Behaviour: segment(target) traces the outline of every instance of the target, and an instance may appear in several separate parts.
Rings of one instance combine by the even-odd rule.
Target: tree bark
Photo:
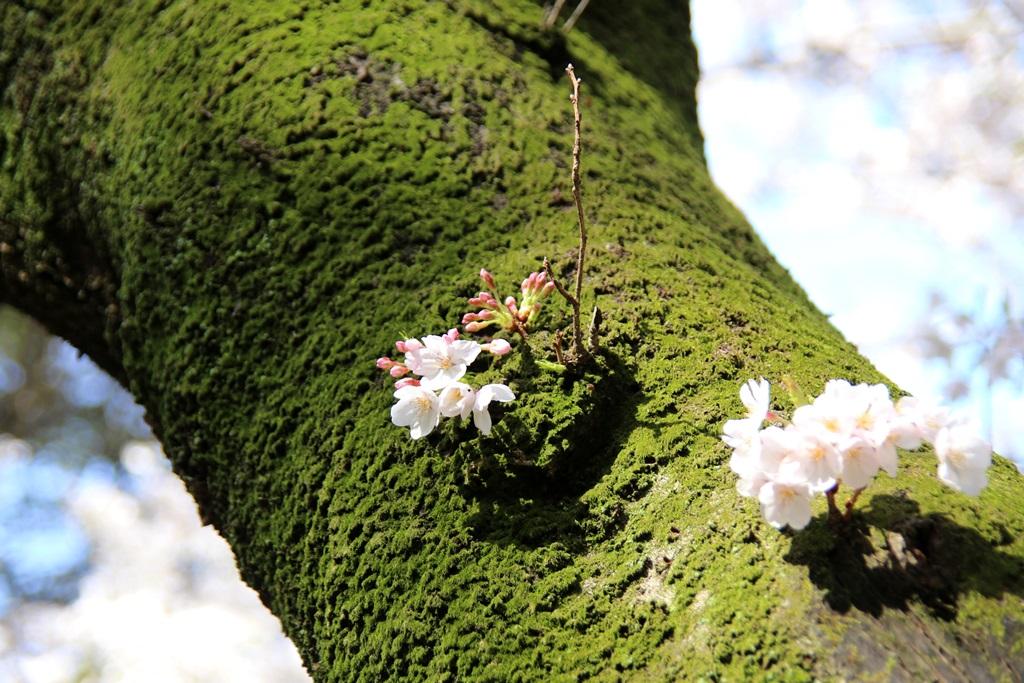
[[[839,679],[1021,680],[1024,674],[1024,485],[1012,465],[998,457],[986,492],[972,500],[938,484],[931,454],[906,454],[898,479],[879,478],[865,494],[850,528],[835,532],[825,523],[824,501],[807,531],[781,534],[763,523],[753,502],[738,498],[718,431],[739,409],[735,391],[746,377],[792,378],[814,392],[829,378],[883,380],[812,304],[708,178],[695,111],[696,58],[684,2],[592,3],[568,38],[543,27],[543,5],[526,0],[362,2],[8,0],[0,5],[0,259],[3,297],[75,344],[131,389],[204,515],[233,545],[243,575],[279,617],[316,680]],[[488,437],[454,425],[415,443],[388,421],[391,385],[372,365],[402,335],[440,333],[458,320],[484,266],[510,287],[549,256],[563,281],[571,281],[576,230],[569,175],[572,124],[563,69],[570,60],[583,80],[583,193],[591,229],[582,310],[599,304],[605,317],[597,366],[558,376],[536,368],[569,311],[549,302],[546,329],[481,376],[509,382],[517,394]],[[837,277],[858,280],[835,255]]]

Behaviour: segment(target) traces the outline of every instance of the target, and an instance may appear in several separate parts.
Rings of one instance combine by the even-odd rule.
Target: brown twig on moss
[[[578,215],[579,233],[579,243],[575,287],[575,297],[577,304],[581,300],[581,296],[587,238],[585,217],[582,203],[581,190],[580,160],[581,156],[581,114],[579,106],[579,86],[581,82],[575,75],[573,65],[569,64],[566,68],[572,87],[572,93],[570,99],[573,108],[574,122],[574,136],[572,174],[572,192]],[[578,306],[574,332],[576,337],[575,343],[582,347]]]
[[[574,308],[574,309],[578,307],[578,300],[570,294],[556,277],[551,269],[549,260],[545,256],[542,267],[547,276],[548,280],[554,284],[556,289]]]
[[[577,253],[574,293],[570,293],[552,272],[548,258],[544,259],[544,271],[557,290],[572,308],[572,327],[573,341],[570,362],[575,363],[592,356],[593,350],[597,348],[597,340],[600,323],[600,313],[596,306],[589,331],[590,341],[590,350],[583,339],[581,309],[582,289],[587,242],[586,220],[582,202],[580,163],[581,153],[581,116],[579,104],[579,88],[581,80],[576,77],[573,65],[569,64],[566,68],[572,87],[570,98],[573,110],[574,126],[573,162],[571,172],[572,192],[577,212],[579,231],[579,245]]]
[[[838,483],[825,492],[828,504],[829,517],[829,521],[836,524],[844,518],[836,503],[835,497],[838,489]]]
[[[562,348],[562,341],[563,335],[562,330],[558,330],[555,334],[553,344],[554,351],[557,363],[561,365],[565,365],[565,361]]]
[[[864,489],[864,487],[854,490],[851,496],[847,501],[845,505],[845,512],[843,516],[844,521],[848,521],[852,515],[853,508],[860,495]]]
[[[581,81],[576,77],[573,65],[569,64],[566,69],[572,88],[570,99],[572,105],[574,121],[574,139],[572,155],[573,159],[571,172],[572,192],[577,211],[579,230],[579,246],[577,254],[575,292],[571,297],[556,280],[556,287],[573,307],[573,354],[578,359],[582,358],[586,353],[582,336],[580,305],[587,239],[585,216],[582,203],[580,171],[581,145],[581,114],[579,106],[579,88]]]
[[[522,322],[515,317],[513,317],[513,322],[514,330],[520,335],[524,342],[528,340],[528,334],[525,327]]]
[[[574,341],[572,349],[572,355],[571,362],[576,362],[588,353],[582,346],[582,336],[579,325],[580,315],[580,307],[579,300],[570,293],[552,272],[549,260],[545,257],[543,264],[543,269],[547,276],[549,281],[553,283],[556,289],[563,298],[569,303],[572,308],[573,314],[573,335]],[[562,359],[557,362],[564,364]]]

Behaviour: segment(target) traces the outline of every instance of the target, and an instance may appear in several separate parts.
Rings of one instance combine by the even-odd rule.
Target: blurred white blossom
[[[229,546],[212,528],[201,526],[194,503],[153,442],[129,442],[121,452],[121,462],[132,477],[131,494],[108,482],[89,481],[75,489],[69,499],[70,509],[92,542],[92,566],[81,582],[78,598],[69,604],[28,603],[17,609],[0,633],[0,679],[14,683],[117,682],[177,683],[184,681],[231,683],[308,681],[294,647],[281,633],[279,622],[261,604],[256,593],[241,582]]]

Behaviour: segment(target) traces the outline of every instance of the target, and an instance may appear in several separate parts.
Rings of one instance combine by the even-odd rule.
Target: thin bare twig
[[[565,67],[572,86],[572,93],[569,100],[572,104],[574,120],[574,136],[572,174],[572,192],[578,215],[579,231],[579,247],[576,268],[574,317],[573,322],[574,344],[574,351],[579,358],[586,352],[583,344],[579,306],[581,297],[587,239],[586,225],[581,194],[580,160],[581,156],[581,114],[579,106],[579,88],[581,81],[575,76],[573,64],[569,64]]]
[[[575,363],[592,356],[593,350],[597,348],[597,341],[601,319],[599,310],[595,307],[589,331],[590,351],[585,344],[582,331],[581,300],[587,241],[586,221],[582,201],[580,165],[581,149],[581,116],[579,104],[579,88],[581,80],[576,77],[573,65],[569,64],[566,68],[572,87],[570,98],[573,107],[574,129],[573,160],[571,175],[573,199],[577,210],[579,230],[579,245],[576,262],[575,293],[571,294],[552,272],[549,260],[545,257],[543,269],[559,293],[572,306],[572,327],[573,341],[570,362]]]
[[[843,516],[843,520],[849,520],[852,515],[853,508],[860,495],[864,489],[863,487],[853,491],[851,496],[845,505],[845,513]]]
[[[542,268],[547,275],[548,280],[552,282],[555,286],[557,291],[574,307],[574,309],[578,308],[578,301],[570,294],[556,277],[551,269],[549,260],[545,257]]]
[[[551,269],[549,260],[545,257],[543,265],[543,270],[547,274],[549,281],[553,283],[556,289],[563,298],[571,305],[573,312],[573,331],[574,339],[572,360],[575,362],[581,359],[586,352],[579,344],[582,338],[579,325],[580,315],[580,307],[579,300],[574,297],[555,276]]]
[[[836,523],[842,519],[842,515],[836,503],[835,497],[838,489],[838,485],[835,485],[826,491],[826,496],[828,504],[829,518],[829,522]]]
[[[557,363],[561,365],[565,365],[564,357],[562,349],[562,341],[563,335],[562,330],[558,330],[555,334],[553,345]]]
[[[581,0],[572,14],[566,21],[562,28],[563,33],[567,33],[570,32],[588,5],[590,0]]]
[[[513,316],[513,323],[514,329],[521,337],[524,341],[528,341],[528,334],[525,327],[521,321],[517,317]]]
[[[555,23],[558,17],[561,12],[566,0],[557,0],[554,4],[545,19],[544,25],[546,29],[550,29]]]

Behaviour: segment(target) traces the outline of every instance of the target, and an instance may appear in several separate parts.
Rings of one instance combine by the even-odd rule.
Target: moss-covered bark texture
[[[836,536],[820,516],[804,533],[780,533],[763,524],[753,501],[738,498],[717,431],[740,407],[735,394],[743,378],[791,376],[815,393],[829,377],[873,382],[881,377],[813,306],[708,178],[695,113],[696,60],[684,2],[594,2],[569,38],[539,29],[544,7],[528,0],[276,1],[266,0],[7,0],[0,5],[0,254],[4,295],[91,354],[132,389],[204,514],[231,541],[244,576],[281,620],[317,681],[436,680],[1022,680],[1024,667],[1024,480],[999,458],[988,490],[973,500],[938,485],[932,454],[905,455],[899,479],[879,478],[850,529]],[[517,393],[488,437],[453,422],[416,443],[389,422],[390,383],[372,364],[402,335],[439,333],[456,323],[484,265],[510,289],[547,255],[570,280],[576,229],[568,182],[571,123],[563,67],[571,60],[583,79],[585,200],[592,226],[583,308],[604,311],[600,364],[579,375],[546,373],[533,362],[550,356],[550,331],[567,324],[566,308],[552,299],[543,331],[477,378],[507,381]]]

